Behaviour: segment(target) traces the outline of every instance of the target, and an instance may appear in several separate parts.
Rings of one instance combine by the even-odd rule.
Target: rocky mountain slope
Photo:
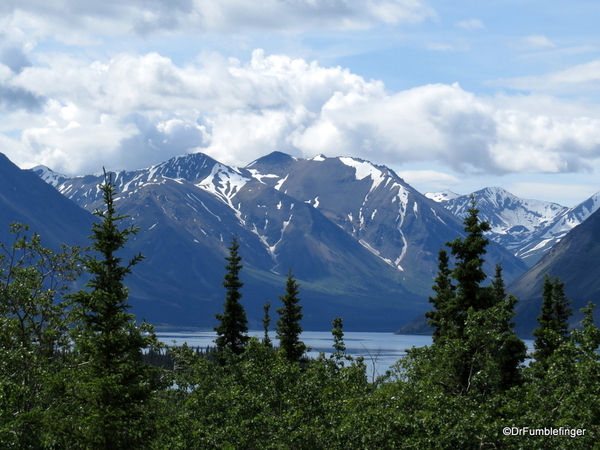
[[[565,282],[565,292],[573,303],[574,315],[571,322],[573,326],[578,325],[581,316],[578,311],[590,301],[598,304],[600,300],[600,237],[600,211],[596,211],[590,217],[567,234],[562,240],[549,250],[539,262],[514,282],[506,288],[521,300],[517,306],[518,331],[522,334],[528,334],[535,328],[537,315],[539,315],[542,297],[542,287],[545,274],[555,277],[559,277],[561,282]],[[597,309],[595,313],[597,320],[600,316]]]
[[[148,308],[145,317],[156,323],[209,326],[215,323],[213,313],[221,310],[224,257],[233,234],[238,236],[244,265],[244,295],[252,327],[260,327],[263,302],[283,293],[284,275],[291,267],[300,282],[307,329],[328,329],[333,317],[344,316],[348,329],[394,330],[428,308],[427,299],[436,271],[438,250],[446,242],[462,234],[462,225],[455,215],[416,191],[389,169],[355,158],[326,158],[298,159],[276,151],[241,168],[229,167],[201,153],[180,156],[150,168],[114,173],[119,193],[118,208],[142,229],[129,248],[147,255],[148,286],[155,286],[155,295],[144,295],[142,299]],[[33,171],[82,208],[92,211],[102,203],[98,189],[102,176],[65,177],[38,166]],[[521,274],[526,267],[500,245],[490,246],[490,274],[496,261],[502,262],[508,282]]]
[[[86,243],[92,223],[92,215],[88,212],[81,209],[49,186],[33,173],[21,170],[8,159],[4,154],[0,153],[0,241],[8,245],[14,240],[9,233],[10,224],[14,222],[30,225],[30,233],[37,232],[42,237],[42,245],[56,249],[63,243],[70,245],[82,245]]]
[[[584,221],[600,207],[600,192],[578,205],[568,208],[555,203],[520,198],[501,188],[489,187],[475,192],[469,195],[459,195],[448,191],[426,194],[426,196],[438,202],[458,217],[464,217],[470,204],[470,196],[474,195],[476,199],[481,218],[489,222],[492,227],[490,234],[490,239],[500,244],[509,250],[531,267],[572,229]]]

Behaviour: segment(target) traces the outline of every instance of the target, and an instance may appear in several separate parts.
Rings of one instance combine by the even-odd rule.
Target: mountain
[[[427,197],[439,202],[449,211],[461,218],[466,215],[471,201],[471,195],[475,196],[481,219],[489,222],[492,227],[489,238],[505,247],[531,267],[572,229],[585,220],[600,207],[600,192],[575,207],[569,208],[553,203],[520,198],[501,188],[495,187],[489,187],[475,192],[469,195],[458,195],[448,191],[426,194]]]
[[[33,172],[29,170],[22,170],[15,165],[4,155],[0,153],[0,241],[8,245],[15,239],[9,232],[9,223],[18,222],[28,225],[30,229],[29,233],[37,232],[42,240],[42,245],[58,251],[63,243],[73,246],[89,246],[92,225],[96,219],[90,212],[80,207],[38,176],[40,175],[56,186],[68,178],[54,173],[47,168],[39,167]],[[189,291],[178,283],[171,283],[165,273],[170,272],[156,260],[148,264],[153,249],[166,244],[167,234],[155,239],[154,244],[144,246],[144,253],[150,257],[142,261],[127,278],[126,282],[130,289],[130,300],[132,311],[141,318],[147,317],[158,323],[186,323],[180,319],[188,314],[201,314],[194,306],[195,293]],[[186,308],[174,308],[171,298],[185,297],[192,300]],[[177,239],[173,239],[173,255],[186,250],[179,243]],[[129,246],[121,256],[126,260],[137,252]],[[73,285],[74,289],[83,288],[86,280],[84,276]],[[95,186],[91,195],[98,197],[97,207],[101,203],[99,193]],[[154,240],[151,233],[145,237]],[[134,242],[140,237],[133,237]],[[100,177],[89,177],[95,179]]]
[[[90,213],[80,208],[63,196],[33,173],[22,170],[12,163],[4,154],[0,153],[0,241],[7,245],[14,241],[9,231],[10,223],[17,222],[30,226],[30,233],[37,232],[42,240],[42,245],[58,250],[63,242],[69,245],[89,245],[87,238],[90,234],[93,217]]]
[[[384,166],[379,166],[358,158],[341,157],[329,158],[320,155],[310,159],[296,159],[281,153],[275,152],[248,164],[247,169],[266,184],[312,206],[379,258],[402,273],[406,283],[417,292],[429,294],[432,281],[437,272],[437,257],[439,250],[447,242],[464,234],[461,221],[425,197],[405,182],[392,170]],[[506,279],[512,279],[523,271],[523,266],[519,260],[512,258],[502,246],[491,245],[490,250],[491,261],[488,268],[491,274],[496,260],[504,265]]]
[[[324,158],[298,159],[279,152],[274,152],[241,168],[227,166],[201,153],[184,155],[145,169],[115,172],[113,176],[119,193],[117,202],[118,212],[128,215],[141,232],[127,245],[132,252],[141,252],[148,257],[136,269],[140,283],[131,289],[131,295],[143,309],[143,316],[155,324],[197,326],[213,326],[215,312],[221,312],[224,295],[222,284],[224,260],[232,236],[237,235],[244,266],[242,275],[244,299],[251,327],[260,328],[264,300],[275,301],[283,292],[286,272],[291,268],[301,285],[305,329],[329,329],[332,318],[343,315],[348,329],[392,331],[428,309],[427,299],[437,270],[437,253],[441,246],[463,234],[461,221],[437,203],[421,195],[389,169],[357,158]],[[103,176],[91,175],[69,178],[40,166],[31,170],[88,212],[102,205],[98,184]],[[496,261],[502,261],[508,282],[526,270],[522,263],[499,245],[491,245],[488,269],[491,274]]]
[[[539,262],[509,286],[507,290],[518,297],[520,301],[517,305],[517,329],[523,335],[530,334],[537,325],[536,319],[540,312],[542,297],[542,287],[545,274],[560,278],[560,281],[565,283],[565,292],[572,302],[575,313],[571,321],[572,326],[578,325],[581,318],[579,310],[591,301],[598,304],[600,297],[600,244],[600,211],[596,210],[589,218],[572,229],[562,240],[549,250]],[[600,318],[596,309],[595,314],[596,319]]]
[[[130,241],[129,248],[135,252],[140,251],[148,257],[142,263],[155,269],[146,282],[157,289],[151,304],[144,315],[154,323],[209,326],[214,324],[214,312],[221,312],[224,293],[221,285],[228,246],[234,234],[238,236],[244,267],[242,278],[246,303],[251,327],[260,328],[263,303],[267,298],[276,301],[277,296],[283,294],[284,275],[290,266],[301,282],[306,326],[312,329],[329,327],[331,320],[347,307],[350,321],[355,313],[365,320],[355,326],[373,329],[401,319],[404,313],[412,315],[419,311],[420,298],[402,288],[400,277],[393,268],[377,258],[318,212],[315,208],[268,187],[253,177],[247,170],[227,167],[201,153],[176,158],[144,170],[114,173],[114,178],[119,194],[117,204],[120,213],[130,215],[132,221],[141,228],[139,235]],[[55,187],[81,206],[91,211],[101,205],[100,193],[96,187],[103,179],[98,174],[64,180]],[[37,167],[34,171],[48,180],[61,179],[46,168]]]

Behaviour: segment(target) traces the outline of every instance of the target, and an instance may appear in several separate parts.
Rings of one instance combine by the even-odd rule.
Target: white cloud
[[[242,33],[254,31],[298,32],[315,29],[349,30],[354,29],[367,29],[382,24],[394,25],[419,22],[436,15],[433,10],[417,0],[367,0],[359,2],[349,2],[345,0],[238,0],[128,0],[99,2],[95,0],[65,0],[57,2],[40,2],[36,0],[4,0],[0,5],[0,29],[9,31],[10,35],[34,43],[48,36],[71,45],[83,45],[97,42],[97,36],[114,36],[130,34],[145,35],[160,33]]]
[[[513,45],[516,49],[521,50],[538,50],[554,48],[557,46],[549,39],[543,35],[531,35],[523,38],[517,42]]]
[[[574,66],[567,69],[540,76],[531,76],[497,80],[489,83],[495,85],[499,85],[521,90],[550,92],[557,93],[565,93],[589,91],[597,91],[600,87],[600,60],[595,60],[590,62]]]
[[[51,55],[42,66],[26,67],[19,73],[0,70],[0,84],[42,100],[38,109],[15,109],[5,112],[0,128],[10,142],[6,143],[7,153],[20,165],[43,163],[58,171],[69,173],[97,172],[101,166],[132,169],[147,166],[185,152],[204,151],[224,163],[242,165],[273,150],[278,150],[306,157],[316,154],[358,156],[395,166],[412,161],[436,161],[460,173],[571,172],[586,170],[600,157],[600,112],[583,105],[536,95],[481,97],[464,90],[458,85],[433,84],[394,93],[387,92],[381,82],[369,81],[340,67],[323,67],[316,63],[279,55],[265,56],[261,50],[256,50],[247,64],[215,54],[202,54],[197,63],[180,66],[155,52],[142,55],[123,54],[106,61],[88,61]]]
[[[433,43],[428,43],[426,44],[426,48],[427,50],[436,51],[454,51],[461,50],[452,44],[439,42],[431,42]]]
[[[426,186],[430,189],[437,190],[446,189],[450,186],[458,185],[461,181],[453,175],[433,170],[409,170],[407,171],[401,171],[397,174],[409,184],[418,187],[422,185]]]
[[[465,29],[469,30],[474,29],[484,29],[485,27],[482,21],[478,19],[469,19],[467,20],[459,21],[455,22],[455,26]]]
[[[597,193],[600,188],[599,184],[583,184],[571,183],[565,184],[561,183],[531,182],[516,182],[508,186],[508,190],[518,196],[524,198],[547,199],[547,201],[553,201],[565,206],[573,206]]]

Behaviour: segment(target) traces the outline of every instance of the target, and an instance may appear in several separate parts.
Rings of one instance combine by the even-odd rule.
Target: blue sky
[[[597,27],[600,5],[597,1],[520,1],[318,0],[122,0],[118,1],[60,0],[53,2],[4,0],[0,8],[0,150],[24,169],[42,163],[57,171],[71,175],[98,172],[103,165],[110,169],[140,169],[183,153],[201,151],[224,163],[242,166],[276,149],[300,157],[354,155],[392,168],[421,192],[449,189],[464,194],[488,186],[501,186],[521,197],[543,199],[572,207],[600,190],[600,34]]]

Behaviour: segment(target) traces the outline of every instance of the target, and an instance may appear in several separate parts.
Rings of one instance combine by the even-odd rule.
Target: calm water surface
[[[391,333],[371,332],[344,332],[344,340],[348,353],[354,357],[362,356],[367,366],[367,372],[370,377],[382,375],[400,358],[406,354],[406,349],[430,345],[432,341],[431,336],[411,335],[396,335]],[[213,346],[216,335],[215,331],[183,332],[165,332],[156,332],[159,339],[168,345],[182,345],[187,342],[187,346],[205,348],[209,346]],[[307,354],[311,357],[317,357],[321,351],[330,354],[333,350],[333,339],[330,331],[304,331],[301,336],[301,340],[312,350]],[[249,331],[250,336],[263,338],[263,331]],[[274,346],[279,345],[272,330],[270,337],[274,342]],[[533,341],[525,340],[526,344],[531,348]]]
[[[366,332],[344,332],[344,339],[347,353],[354,357],[363,356],[370,376],[376,376],[381,375],[401,357],[406,354],[406,350],[414,346],[418,347],[431,344],[431,336],[397,335],[390,333]],[[215,331],[186,332],[157,332],[158,338],[168,345],[182,345],[186,342],[188,346],[204,348],[208,346],[213,346],[216,335]],[[303,342],[312,349],[308,354],[311,357],[317,357],[321,351],[329,355],[333,350],[333,339],[330,331],[304,331],[301,336]],[[249,332],[249,336],[254,336],[260,339],[263,337],[263,331],[254,330]],[[269,334],[276,347],[278,345],[274,331]]]

